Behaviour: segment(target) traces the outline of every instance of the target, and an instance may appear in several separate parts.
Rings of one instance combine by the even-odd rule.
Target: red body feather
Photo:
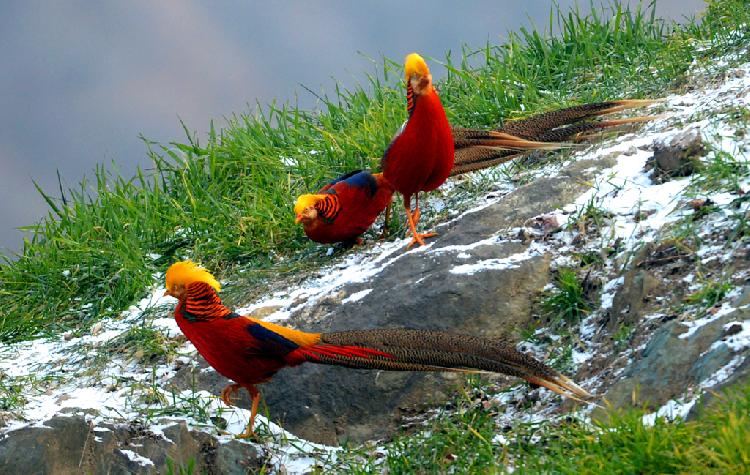
[[[175,318],[180,328],[188,339],[193,343],[197,350],[216,371],[228,378],[240,384],[257,384],[268,380],[278,371],[288,365],[283,355],[271,353],[264,355],[259,343],[245,330],[248,323],[245,318],[235,318],[227,320],[220,318],[208,320],[191,321],[186,318],[184,312],[184,304],[179,304],[175,310]]]
[[[415,193],[434,190],[446,181],[454,165],[454,143],[450,126],[438,95],[433,87],[427,94],[416,97],[413,111],[402,132],[396,136],[384,155],[382,162],[384,176],[397,192],[402,193],[407,201]]]
[[[322,214],[316,219],[308,223],[303,223],[304,232],[311,240],[321,243],[329,243],[353,241],[365,232],[374,222],[392,200],[393,189],[381,174],[370,174],[369,172],[361,171],[346,179],[341,179],[322,188],[318,193],[335,194],[337,201],[337,209],[332,219],[328,219]]]

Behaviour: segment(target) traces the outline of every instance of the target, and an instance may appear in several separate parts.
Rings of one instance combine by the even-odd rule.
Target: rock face
[[[9,474],[38,473],[61,475],[87,473],[130,474],[150,474],[165,473],[169,470],[179,473],[193,466],[195,473],[224,474],[243,474],[258,471],[261,465],[255,446],[234,441],[219,445],[214,437],[200,431],[189,431],[184,423],[164,428],[163,435],[152,433],[136,425],[120,425],[100,424],[95,427],[87,422],[82,415],[71,416],[57,416],[45,422],[43,427],[29,427],[13,432],[13,436],[0,440],[0,473]]]
[[[738,357],[725,341],[732,336],[732,322],[740,322],[750,320],[750,311],[746,308],[750,300],[750,287],[746,287],[744,293],[732,302],[733,310],[721,315],[692,332],[679,321],[669,321],[656,331],[637,358],[628,368],[621,379],[610,388],[604,397],[616,407],[629,406],[635,401],[638,406],[652,408],[661,406],[671,399],[681,397],[687,387],[697,388],[700,383],[709,379],[723,368],[730,366],[733,371],[741,365],[747,366],[747,362]],[[743,377],[743,371],[734,371],[733,376],[722,382],[725,386]],[[635,392],[639,397],[633,398]]]
[[[511,230],[524,224],[527,220],[571,201],[588,188],[587,181],[599,171],[612,166],[614,161],[606,159],[575,162],[554,178],[542,178],[511,193],[498,202],[438,229],[439,234],[428,251],[407,252],[369,281],[344,287],[336,296],[292,316],[289,322],[297,328],[313,331],[332,331],[356,329],[405,327],[431,329],[449,329],[457,332],[516,340],[520,329],[530,322],[532,302],[549,280],[550,261],[548,256],[541,255],[524,260],[509,268],[471,274],[457,274],[450,271],[458,265],[489,259],[502,259],[525,251],[528,247]],[[315,442],[336,443],[346,440],[371,440],[392,434],[398,426],[400,417],[426,405],[445,401],[456,384],[455,376],[447,373],[431,374],[379,372],[307,364],[282,371],[270,382],[260,387],[271,418],[296,435]],[[227,381],[213,373],[199,373],[199,386],[218,394]],[[339,305],[341,298],[365,289],[373,290],[355,304]],[[468,245],[496,236],[500,230],[509,233],[483,245],[473,247]]]

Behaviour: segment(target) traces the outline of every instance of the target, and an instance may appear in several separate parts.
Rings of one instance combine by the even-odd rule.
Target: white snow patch
[[[624,275],[617,278],[609,281],[603,286],[601,296],[601,309],[605,310],[611,308],[613,305],[613,301],[616,294],[617,289],[623,285],[624,281]]]
[[[740,295],[742,288],[738,287],[731,291],[726,296],[727,301],[723,302],[720,308],[716,311],[696,320],[681,322],[684,325],[689,329],[678,337],[685,340],[691,336],[702,327],[726,315],[736,311],[736,308],[732,306],[730,302],[732,298]]]
[[[670,400],[660,408],[656,412],[644,415],[642,418],[643,424],[647,426],[654,426],[657,417],[661,417],[670,420],[674,420],[678,418],[684,419],[688,414],[696,402],[696,398],[684,403],[680,403],[674,400]]]
[[[741,365],[745,361],[745,356],[741,355],[737,355],[726,365],[720,369],[709,378],[701,383],[701,389],[709,388],[717,385],[727,380],[733,374],[735,369]]]
[[[517,240],[504,240],[500,239],[498,233],[488,238],[464,245],[450,245],[431,249],[428,254],[433,254],[438,255],[451,252],[463,252],[471,250],[481,246],[487,246],[496,245],[502,242],[521,242]]]
[[[738,352],[750,347],[750,320],[746,320],[742,322],[737,321],[728,323],[723,326],[725,330],[734,325],[740,325],[741,329],[738,333],[728,336],[722,340],[717,341],[713,343],[709,351],[713,350],[723,345],[727,346],[734,352]]]
[[[138,464],[142,466],[155,466],[152,460],[141,455],[133,451],[125,449],[118,449],[121,453],[125,455],[129,460]]]
[[[154,319],[151,323],[153,327],[159,329],[163,334],[169,338],[173,338],[182,334],[182,333],[175,319],[170,317],[171,318],[160,318]]]
[[[465,264],[453,267],[450,271],[453,274],[473,275],[478,272],[493,270],[500,270],[516,268],[522,262],[544,254],[547,250],[547,246],[537,241],[533,241],[525,251],[511,255],[507,257],[481,260],[471,264]]]
[[[254,309],[273,305],[282,307],[263,320],[269,321],[279,321],[287,319],[295,312],[306,306],[316,305],[321,299],[348,284],[366,282],[400,259],[409,254],[427,252],[433,243],[403,252],[403,248],[410,240],[404,239],[391,242],[381,243],[358,254],[351,254],[337,263],[319,270],[316,277],[310,278],[297,287],[276,293],[237,310],[237,313],[244,314]]]
[[[573,362],[577,367],[594,357],[593,351],[581,351],[576,348],[574,348],[572,352],[572,358]]]
[[[342,300],[342,304],[351,303],[356,302],[362,299],[370,293],[371,293],[373,289],[366,289],[361,291],[352,294]]]
[[[509,445],[510,441],[502,434],[498,433],[492,439],[492,444],[505,446]]]

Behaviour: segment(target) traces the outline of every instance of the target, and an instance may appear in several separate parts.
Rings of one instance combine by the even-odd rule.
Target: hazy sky
[[[74,187],[100,163],[116,162],[122,173],[129,177],[138,165],[149,166],[139,134],[163,142],[184,140],[179,118],[192,130],[205,133],[212,119],[223,126],[223,117],[246,111],[255,104],[298,99],[301,105],[314,108],[315,98],[298,85],[303,84],[314,91],[330,90],[334,78],[346,86],[354,85],[374,69],[366,57],[400,59],[411,51],[442,59],[447,50],[459,53],[462,45],[477,46],[501,43],[506,33],[532,21],[542,26],[547,22],[551,2],[535,0],[473,1],[322,1],[304,2],[161,0],[94,1],[74,0],[1,0],[0,5],[0,193],[0,251],[18,251],[23,236],[16,227],[35,223],[48,212],[46,205],[34,189],[32,179],[55,196],[59,196],[56,173],[59,169],[65,187]],[[662,16],[679,19],[701,11],[703,0],[660,0],[656,11]],[[576,3],[572,0],[557,0],[564,10]]]

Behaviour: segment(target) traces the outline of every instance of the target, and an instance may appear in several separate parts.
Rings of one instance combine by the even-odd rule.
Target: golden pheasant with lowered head
[[[220,284],[208,271],[188,260],[171,265],[166,273],[166,294],[179,299],[174,313],[177,324],[207,362],[221,374],[235,382],[222,390],[221,399],[230,406],[232,394],[245,387],[252,400],[250,422],[241,437],[251,437],[260,398],[256,385],[268,381],[281,369],[306,363],[312,363],[377,370],[406,371],[494,372],[515,376],[575,400],[590,399],[591,395],[559,372],[501,340],[429,330],[399,329],[366,330],[323,333],[308,333],[234,313],[222,303],[218,295]]]

